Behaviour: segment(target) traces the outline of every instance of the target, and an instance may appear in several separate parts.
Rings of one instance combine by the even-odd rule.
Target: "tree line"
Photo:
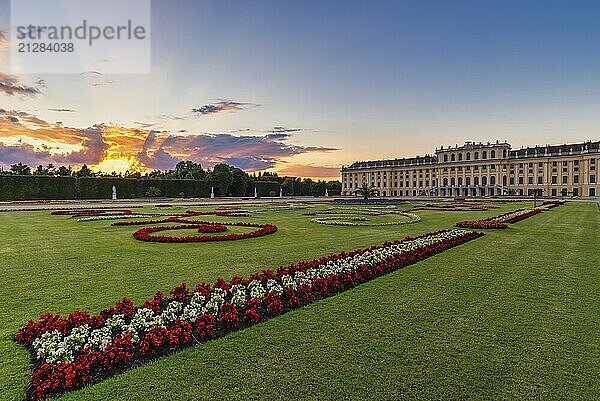
[[[0,199],[70,199],[75,198],[88,199],[109,197],[112,186],[116,186],[120,198],[127,198],[149,196],[190,197],[209,196],[212,188],[216,196],[253,196],[255,192],[260,196],[278,196],[280,192],[286,196],[323,196],[326,191],[331,195],[339,195],[341,190],[341,182],[336,180],[332,181],[314,180],[307,178],[280,176],[275,173],[247,173],[240,169],[224,163],[218,164],[211,169],[203,169],[200,164],[190,161],[181,161],[171,170],[164,171],[156,170],[145,173],[136,172],[114,173],[93,172],[86,164],[75,170],[70,166],[39,165],[34,169],[22,162],[11,165],[10,170],[0,172]]]

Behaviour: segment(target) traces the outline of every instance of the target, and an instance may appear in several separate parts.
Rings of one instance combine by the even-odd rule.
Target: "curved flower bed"
[[[107,214],[103,215],[95,215],[82,217],[77,220],[78,222],[99,221],[114,220],[123,219],[140,218],[149,217],[149,215],[141,214]]]
[[[17,332],[16,340],[32,352],[37,365],[32,375],[32,385],[29,395],[33,401],[55,396],[101,380],[119,372],[189,346],[222,336],[352,288],[360,284],[481,236],[484,233],[462,230],[444,230],[368,248],[334,254],[317,259],[279,268],[276,272],[268,270],[253,274],[247,280],[237,276],[228,282],[219,278],[213,286],[201,282],[191,292],[184,283],[170,291],[171,297],[166,297],[160,292],[137,308],[127,297],[96,315],[79,311],[72,312],[68,317],[46,313],[36,322],[30,321]]]
[[[538,208],[533,209],[519,209],[496,216],[481,220],[463,221],[456,223],[456,227],[479,229],[503,229],[507,228],[509,224],[518,222],[536,214],[541,213],[542,209]]]
[[[525,219],[536,214],[541,213],[541,209],[535,208],[537,209],[520,209],[510,212],[488,219],[491,220],[502,223],[515,223]]]
[[[475,220],[471,221],[463,221],[456,223],[456,226],[461,228],[482,229],[504,229],[508,227],[508,224],[489,220]]]
[[[421,221],[421,217],[415,214],[411,213],[401,212],[394,213],[392,214],[403,216],[408,218],[410,220],[405,220],[386,223],[357,223],[353,221],[368,221],[362,217],[351,217],[346,216],[340,217],[321,217],[313,219],[311,221],[318,224],[332,225],[349,226],[387,226],[407,224],[417,223],[417,222]]]
[[[133,214],[132,210],[126,209],[73,209],[69,210],[59,210],[51,212],[51,215],[59,215],[82,216],[91,216],[106,215],[109,213],[114,215],[121,214],[123,215],[128,214]]]
[[[187,224],[175,226],[160,226],[143,228],[133,233],[133,237],[138,240],[149,242],[176,243],[191,242],[199,242],[220,241],[235,240],[258,237],[270,234],[276,232],[278,228],[274,225],[268,224],[263,225],[250,223],[225,223],[203,222],[194,222],[194,224]],[[245,233],[234,233],[222,235],[198,235],[178,237],[177,236],[151,235],[154,233],[162,231],[189,229],[193,229],[199,227],[210,230],[210,226],[224,227],[225,231],[215,228],[214,231],[203,231],[199,228],[199,231],[204,233],[226,231],[226,225],[249,227],[255,227],[259,229]]]

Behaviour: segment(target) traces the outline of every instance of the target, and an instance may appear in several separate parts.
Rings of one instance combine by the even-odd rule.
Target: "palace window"
[[[456,160],[455,155],[456,154],[452,154],[451,157],[451,161],[455,161]]]
[[[480,153],[476,152],[474,154],[474,159],[477,160],[479,159],[479,154]]]
[[[537,182],[538,184],[542,184],[543,182],[543,178],[542,176],[538,176],[537,178]]]
[[[552,176],[552,181],[551,179],[552,184],[557,184],[557,176]]]
[[[496,154],[495,150],[493,150],[490,152],[490,156],[492,159],[496,158]]]
[[[553,167],[556,167],[557,165],[557,161],[553,161],[552,164]]]
[[[589,177],[589,182],[592,183],[596,183],[596,175],[592,174]]]
[[[568,183],[568,176],[562,176],[562,183],[564,184]]]
[[[482,154],[482,159],[487,159],[487,151],[483,151]]]
[[[467,152],[466,155],[466,160],[470,160],[471,159],[470,152]]]
[[[524,182],[524,178],[523,177],[519,177],[519,183],[521,186]]]
[[[528,184],[533,184],[533,177],[528,177]]]
[[[573,179],[573,183],[577,184],[578,182],[579,184],[579,177],[578,175],[574,175]]]
[[[590,187],[589,190],[589,196],[591,197],[595,197],[596,195],[596,189],[594,187]]]
[[[448,156],[446,153],[444,156],[444,162],[447,162],[448,160]]]
[[[458,160],[461,161],[463,160],[463,156],[462,153],[459,153],[458,156]]]

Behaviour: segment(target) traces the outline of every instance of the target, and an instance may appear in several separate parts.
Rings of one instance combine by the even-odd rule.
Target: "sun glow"
[[[132,165],[131,165],[129,160],[125,159],[103,159],[100,163],[96,165],[90,167],[95,171],[100,171],[108,173],[116,172],[119,173],[123,173],[128,170],[130,171],[134,170]]]

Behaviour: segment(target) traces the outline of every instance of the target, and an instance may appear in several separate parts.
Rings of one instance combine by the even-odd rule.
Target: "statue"
[[[283,196],[282,191],[282,187],[280,187],[280,191],[279,196],[281,199]]]
[[[211,187],[211,196],[210,194],[211,199],[215,197],[214,192],[214,187],[215,186]]]
[[[258,198],[257,189],[255,186],[254,191],[254,198]]]
[[[329,196],[327,187],[325,190],[325,197],[328,197]]]
[[[112,200],[117,200],[117,193],[116,188],[113,184],[112,189]]]

